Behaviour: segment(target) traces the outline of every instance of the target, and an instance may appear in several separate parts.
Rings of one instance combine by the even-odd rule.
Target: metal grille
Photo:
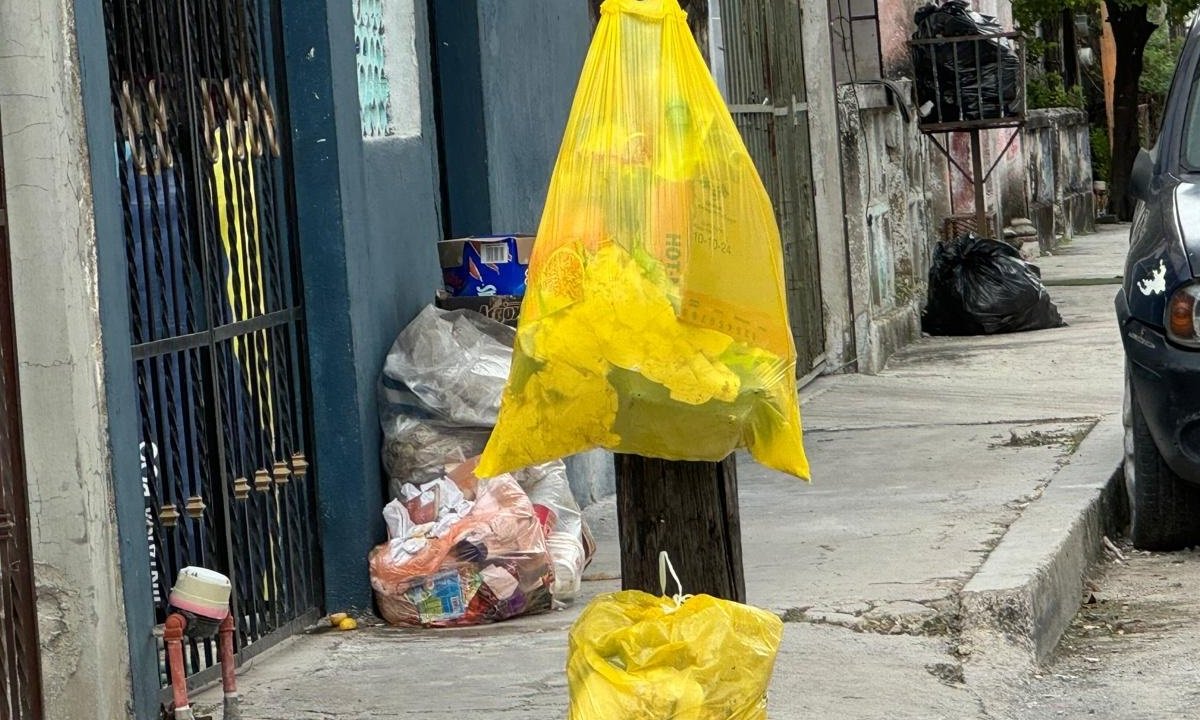
[[[363,137],[382,137],[390,134],[389,106],[390,102],[390,86],[386,72],[385,60],[386,56],[383,0],[352,0],[355,22],[355,38],[362,133]]]
[[[1025,67],[1022,35],[1016,31],[966,36],[917,38],[909,41],[916,80],[918,100],[921,104],[921,130],[928,133],[970,129],[1013,127],[1023,124],[1025,116]]]
[[[276,100],[282,87],[279,0],[104,0],[123,209],[141,437],[142,476],[152,567],[152,592],[159,624],[165,620],[169,588],[181,567],[198,564],[232,576],[235,608],[242,659],[315,614],[320,596],[313,472],[305,452],[308,446],[307,386],[297,261],[292,241],[295,217],[284,103]],[[197,642],[186,656],[188,675],[212,678],[218,658],[214,642]]]
[[[12,281],[2,149],[0,149],[0,717],[4,720],[39,720],[43,717],[36,607],[32,571],[31,548],[15,342]]]

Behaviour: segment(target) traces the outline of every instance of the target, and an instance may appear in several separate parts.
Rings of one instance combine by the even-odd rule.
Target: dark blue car
[[[1131,193],[1137,200],[1123,285],[1115,301],[1127,363],[1125,411],[1125,475],[1131,513],[1130,535],[1136,548],[1168,550],[1200,544],[1200,24],[1189,33],[1170,92],[1156,148],[1139,153],[1131,180]]]

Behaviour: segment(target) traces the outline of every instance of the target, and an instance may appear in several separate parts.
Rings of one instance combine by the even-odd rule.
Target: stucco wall
[[[389,56],[391,65],[412,65],[404,85],[394,86],[390,112],[407,123],[409,128],[384,138],[361,138],[361,167],[353,153],[348,154],[347,173],[358,200],[354,206],[363,230],[348,232],[345,238],[359,397],[363,400],[364,441],[377,478],[381,477],[376,387],[386,354],[399,332],[431,301],[442,277],[435,246],[442,236],[430,50],[425,2],[391,2],[391,8],[409,13],[401,27],[415,27],[415,33],[391,30]],[[342,51],[353,51],[353,47],[341,46]]]
[[[119,570],[103,375],[95,245],[88,160],[71,5],[57,0],[0,0],[0,116],[3,120],[22,405],[32,521],[32,537],[47,718],[58,720],[129,717],[129,662]]]
[[[859,372],[878,373],[895,350],[919,337],[919,312],[926,290],[930,250],[936,238],[933,221],[938,205],[935,198],[944,196],[943,177],[931,163],[931,148],[918,129],[905,84],[897,85],[898,92],[889,92],[879,85],[844,85],[838,90],[849,260]]]
[[[585,1],[565,3],[560,0],[469,0],[435,5],[434,12],[440,94],[448,232],[453,235],[536,231],[549,181],[593,29]]]
[[[486,108],[485,124],[488,141],[488,160],[492,227],[496,232],[536,231],[552,171],[591,36],[591,23],[585,2],[563,2],[559,0],[527,0],[517,3],[506,0],[479,0],[480,63]]]
[[[1031,111],[1024,132],[1024,145],[1027,173],[1030,216],[1038,230],[1039,244],[1044,251],[1053,250],[1062,239],[1069,239],[1078,234],[1094,231],[1095,207],[1091,175],[1090,130],[1086,113],[1080,110],[1060,108]]]

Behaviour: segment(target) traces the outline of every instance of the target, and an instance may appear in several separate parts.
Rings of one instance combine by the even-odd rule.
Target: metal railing
[[[912,39],[909,43],[913,65],[921,129],[926,132],[942,132],[975,128],[1013,127],[1023,123],[1026,111],[1024,46],[1020,32],[1005,32],[990,34]]]

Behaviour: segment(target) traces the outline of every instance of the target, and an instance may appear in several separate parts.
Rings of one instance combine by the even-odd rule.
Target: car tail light
[[[1192,284],[1181,288],[1174,293],[1166,307],[1164,323],[1168,336],[1173,342],[1191,347],[1200,347],[1200,285]]]

